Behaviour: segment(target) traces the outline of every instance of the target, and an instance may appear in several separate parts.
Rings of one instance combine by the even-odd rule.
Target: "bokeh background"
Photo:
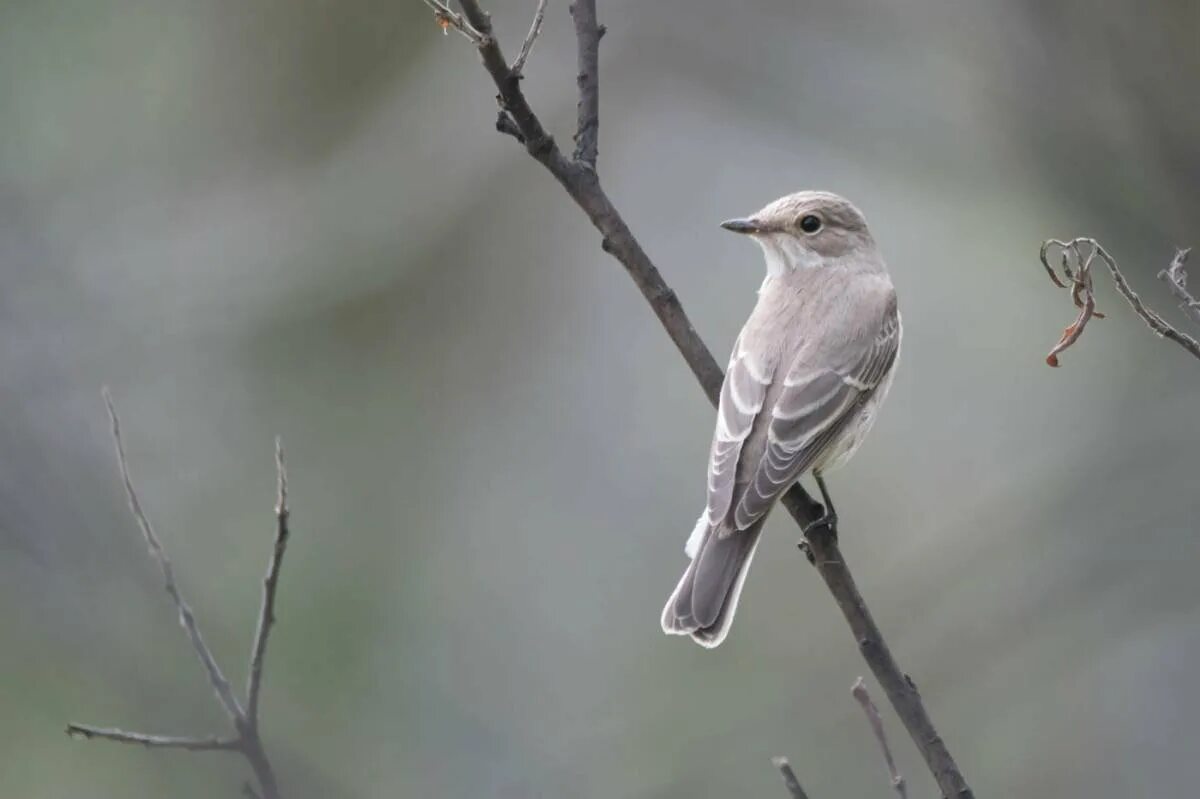
[[[672,797],[783,796],[770,756],[787,754],[814,797],[889,796],[882,760],[848,688],[865,667],[832,601],[794,546],[798,531],[781,515],[772,522],[729,643],[712,653],[660,633],[658,611],[684,564],[682,545],[699,509],[713,412],[633,287],[553,180],[493,126],[493,90],[466,40],[442,36],[418,0],[67,0],[0,4],[0,795],[7,797],[235,796],[244,773],[239,760],[67,740],[68,719],[179,734],[220,730],[223,722],[123,503],[99,388],[109,385],[122,412],[133,473],[213,647],[240,685],[272,532],[273,436],[282,435],[290,462],[294,529],[264,692],[265,734],[290,797]],[[980,797],[1193,795],[1200,712],[1197,362],[1151,335],[1104,284],[1099,321],[1053,371],[1041,359],[1073,312],[1035,260],[1045,236],[1099,235],[1152,306],[1181,321],[1156,275],[1179,245],[1200,244],[1200,4],[1061,1],[790,2],[602,1],[602,180],[720,358],[751,307],[763,269],[756,249],[716,225],[797,188],[835,189],[863,206],[891,264],[905,316],[905,352],[888,407],[856,461],[833,479],[846,551],[878,620]],[[574,42],[565,0],[553,0],[524,85],[545,122],[568,143],[574,115]],[[528,27],[535,0],[488,3],[510,57]],[[915,797],[936,791],[890,709],[885,718]]]

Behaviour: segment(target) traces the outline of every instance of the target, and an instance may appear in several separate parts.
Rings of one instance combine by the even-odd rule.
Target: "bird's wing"
[[[710,454],[708,475],[706,517],[709,526],[717,526],[727,515],[732,504],[736,473],[743,445],[761,411],[772,376],[767,366],[756,359],[755,355],[744,350],[740,335],[726,371],[720,395],[716,427]]]
[[[863,334],[844,337],[833,336],[834,343],[824,342],[821,347],[803,345],[784,377],[783,385],[769,411],[763,409],[766,440],[762,456],[734,510],[734,530],[745,530],[766,515],[775,501],[820,455],[837,437],[890,370],[898,351],[900,326],[894,295],[889,289],[882,302],[871,303],[876,322],[859,327]]]

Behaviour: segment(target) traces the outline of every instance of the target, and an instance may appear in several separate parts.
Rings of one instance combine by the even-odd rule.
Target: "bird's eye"
[[[799,222],[800,229],[806,233],[811,234],[816,233],[822,226],[821,220],[817,216],[809,214],[802,217]]]

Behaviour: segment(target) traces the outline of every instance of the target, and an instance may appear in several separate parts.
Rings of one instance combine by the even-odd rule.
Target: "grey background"
[[[782,515],[772,522],[729,643],[712,653],[660,634],[657,614],[683,564],[682,544],[698,511],[713,412],[633,287],[553,180],[493,127],[493,91],[466,40],[441,36],[420,3],[370,0],[7,2],[0,12],[0,795],[17,797],[236,796],[243,766],[219,755],[181,755],[67,740],[67,719],[177,733],[216,730],[222,722],[123,503],[98,389],[109,384],[122,411],[134,475],[214,648],[240,684],[272,528],[272,436],[283,435],[292,473],[294,531],[264,695],[267,739],[291,797],[661,797],[782,796],[769,756],[787,754],[814,797],[888,796],[884,767],[848,687],[865,668],[832,602],[793,545],[798,533]],[[722,360],[762,279],[758,252],[715,225],[800,187],[838,190],[863,207],[891,265],[906,322],[900,373],[871,441],[835,479],[845,549],[878,620],[979,795],[1125,797],[1193,794],[1200,707],[1195,466],[1197,363],[1146,331],[1105,284],[1097,321],[1055,372],[1041,361],[1072,312],[1035,261],[1045,236],[1100,235],[1152,306],[1180,319],[1155,275],[1178,245],[1198,244],[1200,8],[1195,2],[712,2],[603,0],[601,168],[605,185]],[[553,0],[524,85],[544,120],[567,143],[574,117],[574,49],[566,3]],[[510,56],[527,29],[534,1],[488,3]],[[885,717],[914,796],[935,795],[916,753],[890,712]]]

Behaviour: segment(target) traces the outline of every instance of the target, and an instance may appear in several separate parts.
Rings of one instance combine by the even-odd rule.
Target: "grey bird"
[[[717,647],[727,636],[766,518],[780,496],[806,472],[813,472],[825,502],[825,515],[820,521],[833,529],[833,509],[822,475],[848,461],[869,430],[891,382],[900,347],[901,325],[893,283],[862,213],[848,201],[830,192],[804,191],[778,199],[750,217],[721,223],[725,229],[750,236],[763,250],[768,270],[754,309],[735,342],[722,388],[707,474],[707,504],[684,548],[691,561],[663,610],[660,624],[667,634],[687,635],[704,647]]]

